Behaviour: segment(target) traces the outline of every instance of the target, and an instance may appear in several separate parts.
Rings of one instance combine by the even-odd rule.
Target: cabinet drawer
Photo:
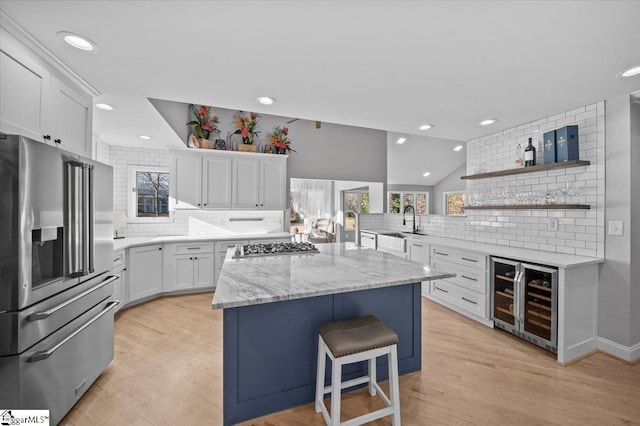
[[[431,266],[439,270],[456,274],[456,276],[451,278],[447,278],[447,281],[452,282],[461,286],[482,294],[486,294],[486,272],[483,270],[476,269],[448,261],[436,258],[431,260]]]
[[[467,289],[445,280],[438,280],[431,282],[431,295],[437,299],[441,299],[478,316],[484,318],[486,317],[486,302],[487,296]]]
[[[486,262],[487,256],[479,253],[469,252],[459,250],[441,246],[432,246],[431,251],[431,257],[434,259],[438,259],[445,260],[478,269],[486,270]]]
[[[189,244],[185,243],[181,243],[179,244],[172,244],[170,252],[176,254],[184,254],[207,253],[213,253],[213,243],[193,243]]]
[[[365,248],[369,248],[376,249],[377,243],[377,235],[373,233],[363,232],[361,230],[360,235],[360,245]]]
[[[120,251],[115,251],[113,257],[113,266],[112,266],[114,269],[124,265],[125,263],[125,259],[124,250],[118,250]]]

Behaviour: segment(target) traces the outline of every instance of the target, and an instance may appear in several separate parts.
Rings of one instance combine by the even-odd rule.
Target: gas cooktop
[[[290,254],[312,254],[320,252],[315,245],[306,242],[300,243],[294,243],[278,242],[276,243],[263,243],[255,244],[237,245],[233,258],[257,257]]]

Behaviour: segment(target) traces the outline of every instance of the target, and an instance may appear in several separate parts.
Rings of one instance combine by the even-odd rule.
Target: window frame
[[[362,194],[366,193],[369,198],[368,202],[368,211],[369,209],[370,197],[370,193],[368,189],[352,189],[348,190],[344,190],[344,193],[342,203],[343,221],[344,231],[355,231],[355,223],[353,228],[346,228],[347,219],[347,215],[346,200],[347,193],[358,193],[358,211],[355,212],[355,214],[362,214]]]
[[[129,223],[173,223],[173,211],[168,204],[168,216],[152,217],[137,217],[137,172],[166,173],[169,175],[169,186],[168,191],[171,192],[171,176],[169,167],[155,166],[134,165],[128,167],[127,207],[128,216],[127,221]],[[169,195],[166,200],[169,201]]]
[[[387,198],[386,212],[390,214],[402,214],[404,199],[405,195],[412,195],[414,202],[414,208],[418,206],[415,205],[419,194],[425,194],[426,212],[421,215],[430,215],[429,206],[429,191],[407,191],[397,190],[399,191],[391,190],[387,190]],[[391,194],[400,194],[400,212],[391,212]],[[419,214],[417,210],[415,214]]]
[[[449,217],[467,217],[466,211],[464,207],[466,207],[465,201],[466,197],[466,191],[444,191],[443,194],[443,215]],[[448,199],[451,194],[456,195],[458,194],[462,195],[463,205],[463,210],[463,214],[459,215],[455,214],[450,214],[448,207]]]

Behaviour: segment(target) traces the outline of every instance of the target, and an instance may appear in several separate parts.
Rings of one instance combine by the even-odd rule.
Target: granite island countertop
[[[436,270],[409,260],[378,251],[359,247],[352,243],[336,243],[332,244],[318,244],[319,253],[311,254],[292,254],[232,259],[233,249],[229,249],[219,279],[212,303],[212,309],[230,308],[370,289],[400,285],[456,276],[447,272]]]

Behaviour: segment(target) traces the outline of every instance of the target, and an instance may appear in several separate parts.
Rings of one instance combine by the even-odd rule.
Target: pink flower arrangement
[[[220,135],[220,130],[216,127],[220,119],[216,116],[211,116],[211,107],[202,105],[197,108],[193,103],[190,107],[191,111],[194,116],[194,119],[186,124],[189,125],[194,126],[197,134],[199,138],[206,139],[208,138],[208,133],[214,132]],[[205,130],[207,133],[205,136]]]
[[[290,147],[291,140],[288,136],[289,129],[283,125],[282,129],[280,126],[276,126],[272,133],[267,134],[267,137],[270,141],[272,145],[276,148],[284,149],[288,152],[297,152]]]
[[[252,112],[247,115],[244,111],[239,111],[234,114],[234,122],[237,128],[234,132],[234,134],[239,134],[242,136],[244,144],[253,144],[254,139],[260,133],[256,130],[258,123],[258,119],[260,116],[256,113]]]

